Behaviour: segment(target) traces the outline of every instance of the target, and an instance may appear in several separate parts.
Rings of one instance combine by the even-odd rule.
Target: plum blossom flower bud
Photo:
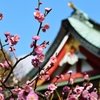
[[[63,88],[64,93],[65,92],[69,92],[70,91],[70,87],[66,86],[64,87]]]
[[[2,20],[3,16],[2,12],[1,14],[0,12],[0,20]]]
[[[44,73],[47,75],[50,73],[47,71]]]
[[[92,82],[91,84],[90,82],[89,84],[86,88],[86,90],[88,90],[92,88],[93,86]]]
[[[45,72],[46,71],[42,70],[41,69],[40,74],[44,74]]]
[[[46,6],[45,11],[49,12],[49,11],[52,9],[47,7]]]
[[[46,32],[46,30],[50,28],[49,24],[45,24],[42,28],[42,31],[45,32]]]
[[[64,78],[64,75],[62,74],[61,73],[60,77],[63,81]]]
[[[0,67],[4,68],[5,67],[3,63],[0,63]]]
[[[73,78],[70,78],[69,81],[70,84],[72,85],[74,82]]]
[[[54,64],[55,63],[57,62],[57,58],[53,56],[50,58],[50,62]]]
[[[7,38],[7,36],[11,36],[10,32],[5,32],[4,34]]]
[[[45,96],[48,96],[52,93],[50,91],[46,91],[45,94]]]
[[[42,3],[43,2],[39,2],[40,6]]]
[[[40,63],[38,59],[32,59],[32,61],[31,62],[34,67],[37,68],[40,66]]]
[[[11,64],[9,61],[8,62],[6,61],[4,62],[4,66],[7,68],[9,67],[9,64]],[[10,63],[8,64],[8,63]]]
[[[33,36],[32,39],[35,40],[39,40],[40,38],[40,37],[36,35],[37,36]]]
[[[40,12],[41,11],[36,11],[38,12],[34,12],[34,16],[36,20],[37,19],[39,22],[43,22],[45,18],[43,13],[42,15]]]
[[[30,45],[30,49],[31,48],[36,44],[32,41]]]
[[[45,78],[47,81],[50,80],[50,76],[49,75],[45,75]]]
[[[69,75],[72,75],[73,72],[70,70],[67,72]]]
[[[37,8],[36,6],[35,10],[39,10],[38,6]]]
[[[56,75],[56,78],[59,79],[61,77],[58,75]]]
[[[10,48],[9,46],[9,51],[11,51],[11,52],[16,50],[12,45]]]
[[[37,46],[34,51],[35,51],[36,54],[42,54],[44,49],[43,48],[42,46]]]
[[[87,73],[84,77],[84,80],[88,80],[89,79],[89,75]]]

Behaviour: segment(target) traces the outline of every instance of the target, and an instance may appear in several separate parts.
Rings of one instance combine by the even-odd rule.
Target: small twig
[[[3,49],[3,46],[0,38],[0,44],[2,53],[5,59],[11,68],[12,68],[12,66],[9,62],[7,58]]]
[[[38,0],[38,8],[40,11],[40,0]]]
[[[14,56],[16,60],[17,62],[18,60],[18,59],[14,51],[15,50],[12,51]]]
[[[9,43],[2,45],[2,47],[4,47],[10,44],[7,44]]]

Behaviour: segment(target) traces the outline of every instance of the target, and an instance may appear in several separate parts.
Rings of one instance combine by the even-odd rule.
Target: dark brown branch
[[[7,81],[14,69],[20,61],[26,58],[31,55],[32,55],[32,52],[30,53],[16,61],[16,63],[14,65],[11,69],[8,75],[4,81],[4,83]]]

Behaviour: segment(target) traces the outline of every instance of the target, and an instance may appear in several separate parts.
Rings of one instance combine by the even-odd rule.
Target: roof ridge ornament
[[[79,20],[87,25],[92,28],[93,28],[93,24],[89,22],[89,18],[87,14],[76,7],[72,2],[68,2],[68,6],[72,8],[74,10],[71,15],[71,17],[73,17]]]

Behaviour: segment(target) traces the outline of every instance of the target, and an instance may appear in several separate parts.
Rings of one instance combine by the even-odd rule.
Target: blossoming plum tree
[[[4,34],[6,38],[5,40],[6,44],[2,44],[1,39],[0,42],[0,50],[1,50],[4,57],[5,61],[4,63],[0,63],[0,67],[5,68],[9,70],[9,72],[5,78],[3,75],[1,79],[0,77],[0,100],[39,100],[39,97],[42,97],[43,99],[44,100],[53,100],[53,95],[55,91],[57,95],[59,100],[97,100],[98,98],[97,90],[95,87],[91,93],[90,90],[93,86],[93,85],[89,80],[89,75],[86,74],[84,77],[83,86],[76,85],[75,87],[73,86],[74,82],[73,78],[71,77],[72,73],[72,71],[69,71],[68,74],[69,76],[68,85],[64,86],[62,90],[62,95],[59,94],[57,90],[57,82],[60,78],[62,79],[64,78],[63,75],[58,75],[54,77],[56,77],[56,81],[54,83],[50,83],[47,88],[47,92],[46,90],[44,94],[43,94],[37,91],[36,92],[37,84],[38,79],[42,79],[45,74],[45,79],[49,80],[50,78],[48,75],[48,70],[54,66],[54,65],[57,61],[56,55],[50,58],[50,63],[47,68],[40,69],[40,64],[45,60],[45,56],[43,53],[43,52],[47,45],[49,45],[49,42],[44,41],[43,43],[39,44],[37,44],[37,41],[40,40],[39,34],[41,29],[44,33],[45,32],[50,28],[49,24],[45,23],[47,24],[42,25],[46,17],[52,9],[50,8],[45,8],[44,11],[45,11],[43,15],[40,10],[40,5],[41,7],[42,2],[39,1],[41,0],[38,0],[38,7],[35,8],[36,12],[34,12],[34,17],[39,23],[39,28],[37,32],[37,34],[32,37],[32,43],[30,44],[30,48],[32,48],[32,51],[27,55],[19,59],[16,56],[14,52],[15,50],[14,46],[19,42],[20,38],[21,37],[17,34],[13,35],[9,32],[5,32]],[[12,74],[14,69],[20,61],[26,58],[32,55],[35,57],[31,60],[31,63],[34,67],[39,69],[38,75],[32,81],[27,80],[26,83],[21,86],[17,84],[18,85],[12,85],[14,86],[7,85],[7,82],[9,78]],[[14,53],[14,56],[16,60],[15,64],[13,66],[11,63],[6,57],[5,55],[4,48],[7,45],[9,45],[9,51]],[[2,20],[3,16],[4,15],[0,13],[0,20]],[[5,69],[5,71],[4,74],[6,71]],[[7,93],[8,95],[5,94]]]

